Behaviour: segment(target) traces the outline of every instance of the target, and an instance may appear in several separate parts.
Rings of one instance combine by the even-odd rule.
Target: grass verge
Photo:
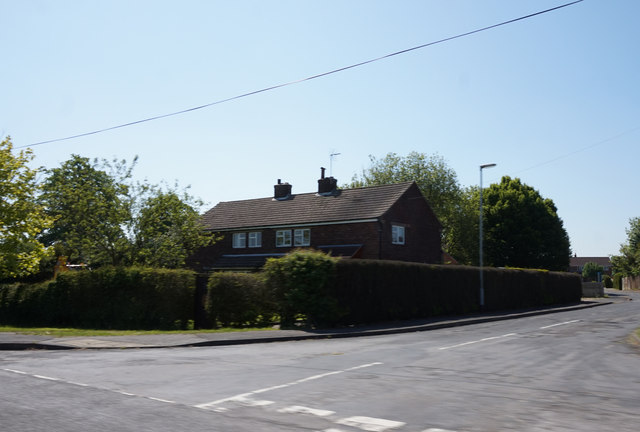
[[[29,327],[30,328],[22,327],[0,326],[0,332],[6,332],[31,335],[38,335],[56,337],[80,337],[103,336],[122,336],[145,335],[172,334],[187,334],[210,333],[238,332],[255,331],[274,330],[270,327],[264,328],[225,328],[197,330],[177,330],[173,331],[163,330],[110,330],[88,329],[64,328]]]

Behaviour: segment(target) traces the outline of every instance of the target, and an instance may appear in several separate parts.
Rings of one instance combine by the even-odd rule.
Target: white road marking
[[[284,384],[269,387],[217,400],[210,402],[199,404],[194,406],[198,408],[207,409],[211,408],[223,403],[233,401],[237,401],[238,399],[247,398],[253,395],[267,392],[278,389],[286,388],[310,381],[319,379],[351,371],[374,366],[384,364],[379,362],[375,362],[373,363],[365,364],[342,370],[329,372],[304,378]]]
[[[61,380],[57,378],[40,375],[31,375],[36,378],[48,380],[53,381],[61,381]]]
[[[233,399],[233,401],[241,404],[247,406],[265,406],[270,405],[275,403],[274,401],[262,400],[258,400],[252,399],[248,397],[238,397]]]
[[[147,399],[160,402],[166,403],[175,404],[176,402],[159,398],[151,397],[144,397]]]
[[[283,413],[296,413],[309,414],[321,417],[323,417],[331,415],[336,413],[333,411],[317,409],[301,406],[289,406],[291,407],[286,407],[278,410],[278,412]]]
[[[421,432],[455,432],[457,431],[443,429],[435,428],[430,428],[423,431]]]
[[[570,320],[572,321],[568,321],[554,324],[546,326],[541,327],[538,329],[546,329],[558,326],[565,325],[573,323],[580,322],[580,320]]]
[[[16,370],[4,368],[2,370],[9,372],[15,373],[17,374],[28,375],[28,373],[23,371]]]
[[[383,419],[360,416],[355,416],[339,420],[335,423],[358,428],[370,432],[383,432],[387,430],[402,427],[407,423]]]
[[[504,335],[492,337],[485,338],[478,340],[471,341],[454,345],[450,346],[442,347],[439,348],[439,350],[445,350],[469,345],[488,341],[500,339],[518,335],[516,334],[518,333],[510,333]]]

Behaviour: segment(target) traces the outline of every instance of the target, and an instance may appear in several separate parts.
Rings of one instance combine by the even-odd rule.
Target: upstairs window
[[[310,229],[298,229],[294,230],[294,246],[309,246],[310,244]]]
[[[291,230],[278,230],[280,231],[276,231],[276,247],[290,247],[292,243],[292,235]]]
[[[246,246],[246,233],[235,233],[233,234],[232,247],[235,248],[245,248]]]
[[[405,244],[405,227],[403,226],[396,225],[392,225],[392,244],[403,245]]]
[[[256,248],[261,247],[262,237],[262,233],[260,232],[250,232],[249,235],[248,244],[249,248]]]

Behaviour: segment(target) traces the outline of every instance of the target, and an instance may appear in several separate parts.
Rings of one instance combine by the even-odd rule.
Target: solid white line
[[[546,326],[541,327],[538,329],[546,329],[558,326],[569,324],[573,323],[580,322],[580,320],[570,320],[572,321],[568,321],[554,324]]]
[[[194,405],[195,407],[205,409],[227,402],[240,400],[244,398],[247,398],[253,395],[263,393],[274,390],[293,386],[310,381],[319,379],[334,375],[340,374],[346,372],[383,364],[380,362],[375,362],[373,363],[365,364],[342,370],[329,372],[304,378],[284,384],[269,387],[225,398],[210,402]]]
[[[383,432],[387,430],[404,426],[407,423],[383,419],[360,416],[356,416],[338,420],[336,423],[348,426],[356,427],[363,430],[373,432]]]
[[[471,341],[454,345],[450,346],[442,347],[439,348],[439,350],[444,350],[461,347],[464,346],[483,342],[500,339],[508,337],[517,335],[517,333],[511,333],[503,335],[492,337],[485,338],[478,340]]]

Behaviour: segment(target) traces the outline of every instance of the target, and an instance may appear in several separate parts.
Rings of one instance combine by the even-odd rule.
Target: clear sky
[[[630,218],[640,216],[640,54],[640,0],[585,0],[580,3],[522,21],[414,51],[332,75],[179,115],[89,136],[32,147],[36,165],[54,168],[74,154],[89,157],[128,159],[139,156],[135,177],[155,183],[176,181],[213,207],[217,202],[270,196],[278,178],[293,184],[293,193],[314,192],[321,166],[330,167],[330,153],[341,153],[333,160],[333,174],[341,185],[369,166],[369,154],[381,159],[389,151],[403,156],[412,151],[441,155],[456,172],[462,186],[477,185],[480,164],[497,163],[497,167],[484,171],[485,187],[505,175],[519,178],[555,202],[577,256],[605,256],[618,253]],[[224,0],[138,1],[0,0],[2,67],[0,71],[0,135],[10,135],[16,148],[187,109],[303,78],[523,16],[569,2],[562,0]]]

